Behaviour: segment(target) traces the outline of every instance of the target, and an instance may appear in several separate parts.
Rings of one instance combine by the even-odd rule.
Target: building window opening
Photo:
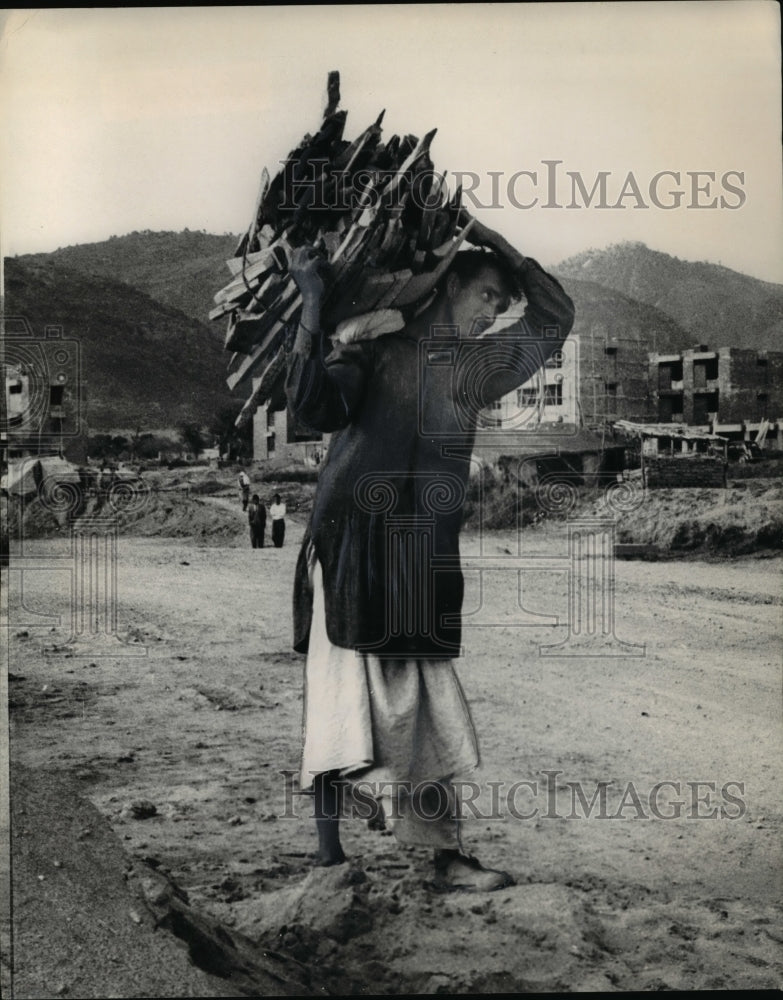
[[[694,411],[693,422],[697,425],[707,425],[712,417],[716,417],[718,412],[718,392],[712,392],[694,396]]]
[[[545,405],[554,406],[561,406],[563,402],[563,387],[561,382],[555,384],[546,386],[544,399]]]
[[[683,379],[683,367],[682,360],[677,361],[660,363],[658,367],[658,385],[661,390],[671,390],[673,382],[681,382]]]
[[[658,419],[660,423],[678,422],[682,422],[683,404],[683,397],[681,393],[677,395],[663,396],[658,400]]]
[[[563,367],[564,356],[563,351],[559,350],[554,352],[546,362],[546,367],[552,369],[559,369]]]
[[[718,358],[711,358],[694,361],[694,388],[698,389],[707,387],[707,383],[718,378]]]
[[[517,400],[518,406],[523,407],[528,406],[537,405],[539,401],[538,387],[525,387],[517,390]]]

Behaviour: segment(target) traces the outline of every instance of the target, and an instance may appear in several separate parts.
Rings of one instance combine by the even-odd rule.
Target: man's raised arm
[[[301,316],[291,355],[286,383],[286,393],[292,414],[313,430],[329,432],[345,427],[350,421],[363,396],[366,366],[366,358],[360,344],[341,347],[325,358],[325,335],[321,328],[321,308],[325,287],[321,271],[324,262],[321,254],[311,248],[299,247],[292,252],[289,269],[301,292],[303,304]]]
[[[534,259],[524,256],[496,232],[474,220],[469,237],[472,243],[488,247],[501,257],[511,271],[526,299],[526,306],[523,316],[498,332],[480,338],[479,343],[492,343],[495,348],[493,369],[483,383],[482,394],[488,403],[508,393],[531,378],[562,345],[573,327],[575,312],[573,303],[556,278],[544,270]],[[507,355],[502,364],[498,363],[499,356],[498,349]]]

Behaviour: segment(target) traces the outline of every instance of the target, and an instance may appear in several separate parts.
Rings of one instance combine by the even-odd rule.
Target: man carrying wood
[[[294,601],[295,650],[307,652],[304,740],[301,788],[314,794],[320,865],[345,861],[339,835],[339,787],[346,782],[371,790],[398,842],[435,848],[436,879],[444,886],[484,891],[514,884],[508,873],[487,869],[461,848],[458,806],[450,779],[478,765],[478,750],[470,713],[452,662],[460,653],[463,580],[459,562],[458,535],[479,411],[528,380],[562,344],[573,324],[573,303],[556,280],[494,233],[474,220],[467,236],[476,248],[457,254],[433,301],[396,332],[328,347],[321,319],[325,285],[323,257],[305,246],[293,251],[289,268],[302,294],[303,305],[286,388],[294,417],[311,428],[332,434],[297,566]],[[478,336],[523,293],[528,303],[523,317],[501,332]]]

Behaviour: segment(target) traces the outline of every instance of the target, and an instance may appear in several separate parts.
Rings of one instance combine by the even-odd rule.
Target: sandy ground
[[[346,867],[312,870],[315,835],[308,800],[294,793],[300,748],[303,660],[290,650],[292,575],[303,524],[291,517],[283,549],[120,536],[116,558],[117,636],[68,643],[74,620],[68,539],[30,541],[8,576],[10,606],[9,681],[11,758],[19,796],[40,788],[45,802],[76,802],[74,787],[112,827],[102,858],[122,846],[129,866],[166,876],[185,892],[192,909],[306,974],[312,993],[440,993],[781,987],[783,928],[780,917],[780,557],[717,561],[615,562],[615,641],[595,657],[595,646],[565,646],[546,656],[539,648],[568,639],[568,539],[563,526],[525,534],[521,613],[515,568],[469,575],[465,610],[476,609],[458,669],[479,735],[483,763],[470,777],[482,790],[465,822],[464,843],[486,863],[510,870],[518,885],[486,896],[435,891],[427,852],[402,848],[356,818],[345,823]],[[155,927],[155,900],[136,895],[86,933],[90,905],[66,890],[92,876],[78,866],[91,837],[79,835],[79,819],[58,824],[56,809],[45,823],[46,851],[33,851],[24,815],[15,819],[13,996],[245,995],[253,990],[224,967],[200,981],[182,946],[170,961],[142,951],[134,934],[167,935]],[[464,554],[513,559],[517,539],[510,532],[464,536]],[[59,936],[42,941],[40,928],[48,918],[61,926]],[[59,906],[78,927],[69,946]],[[103,900],[124,891],[106,875]],[[603,783],[607,805],[588,800]],[[537,568],[535,556],[561,562]],[[134,978],[133,954],[146,976]],[[280,992],[267,982],[257,993]]]

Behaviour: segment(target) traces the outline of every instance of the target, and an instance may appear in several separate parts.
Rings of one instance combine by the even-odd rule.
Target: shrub
[[[314,467],[300,466],[295,467],[265,470],[261,472],[258,478],[262,482],[272,483],[277,482],[296,482],[301,483],[318,481],[319,469]]]

